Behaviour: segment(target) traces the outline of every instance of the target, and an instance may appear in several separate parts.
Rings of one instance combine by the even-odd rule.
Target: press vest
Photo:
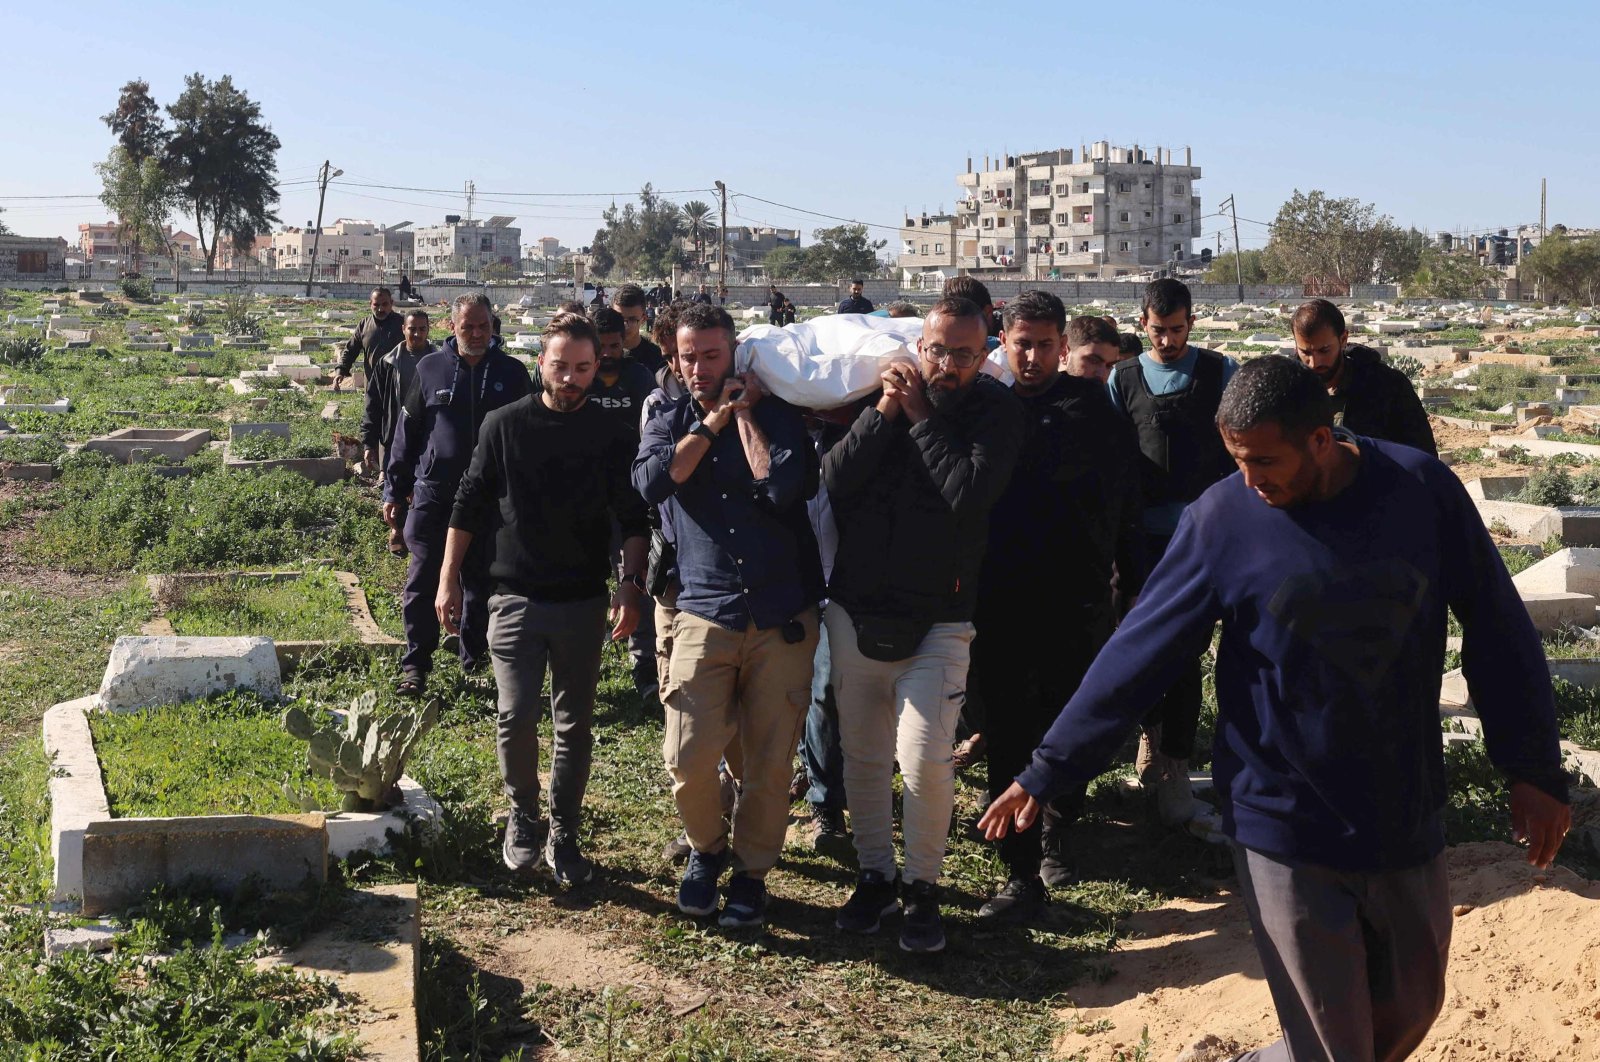
[[[1121,405],[1135,424],[1144,461],[1144,500],[1147,508],[1174,502],[1189,503],[1199,497],[1206,489],[1236,469],[1214,422],[1224,386],[1225,358],[1214,352],[1196,347],[1198,356],[1190,384],[1181,391],[1165,395],[1153,395],[1138,364],[1116,373],[1114,379]]]

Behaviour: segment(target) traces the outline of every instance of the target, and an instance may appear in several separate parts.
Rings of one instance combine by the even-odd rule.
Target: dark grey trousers
[[[1271,1045],[1239,1056],[1243,1062],[1399,1062],[1421,1044],[1442,1006],[1452,919],[1444,854],[1409,870],[1349,873],[1303,863],[1292,863],[1236,845],[1233,855],[1258,948],[1284,1037]]]
[[[488,641],[497,688],[498,708],[497,751],[505,791],[516,807],[536,816],[539,799],[538,728],[543,709],[542,692],[547,666],[550,674],[553,739],[549,804],[552,837],[557,840],[575,839],[579,829],[582,799],[590,776],[593,743],[592,721],[608,604],[605,595],[573,602],[546,603],[511,594],[494,594],[489,601]]]

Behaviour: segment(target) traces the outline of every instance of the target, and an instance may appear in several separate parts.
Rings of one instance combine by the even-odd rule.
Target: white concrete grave
[[[126,712],[156,705],[178,703],[226,690],[248,689],[268,697],[282,696],[281,674],[272,639],[261,637],[171,637],[121,636],[114,644],[100,690],[94,697],[95,706],[109,711]]]

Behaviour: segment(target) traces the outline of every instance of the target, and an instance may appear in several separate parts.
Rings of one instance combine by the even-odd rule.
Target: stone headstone
[[[180,703],[215,693],[244,688],[268,697],[281,697],[282,687],[278,662],[272,639],[259,637],[122,636],[115,642],[97,698],[98,707],[108,711],[125,712],[158,705]]]

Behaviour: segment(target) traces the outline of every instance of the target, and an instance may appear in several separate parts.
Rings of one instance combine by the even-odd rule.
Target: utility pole
[[[727,191],[724,182],[717,180],[713,183],[719,194],[721,211],[720,215],[718,268],[719,274],[719,296],[726,287],[726,242],[727,220]]]
[[[1541,244],[1545,237],[1546,233],[1547,178],[1541,178],[1541,197],[1540,220],[1540,234]]]
[[[1219,207],[1219,213],[1224,207],[1230,211],[1232,218],[1233,236],[1236,270],[1237,292],[1238,302],[1244,302],[1244,288],[1242,280],[1242,257],[1238,233],[1236,207],[1233,195],[1231,194]]]
[[[320,240],[320,232],[322,225],[323,209],[327,187],[331,179],[343,174],[342,169],[331,169],[331,161],[325,160],[319,171],[319,201],[312,253],[306,282],[305,295],[310,298]]]

